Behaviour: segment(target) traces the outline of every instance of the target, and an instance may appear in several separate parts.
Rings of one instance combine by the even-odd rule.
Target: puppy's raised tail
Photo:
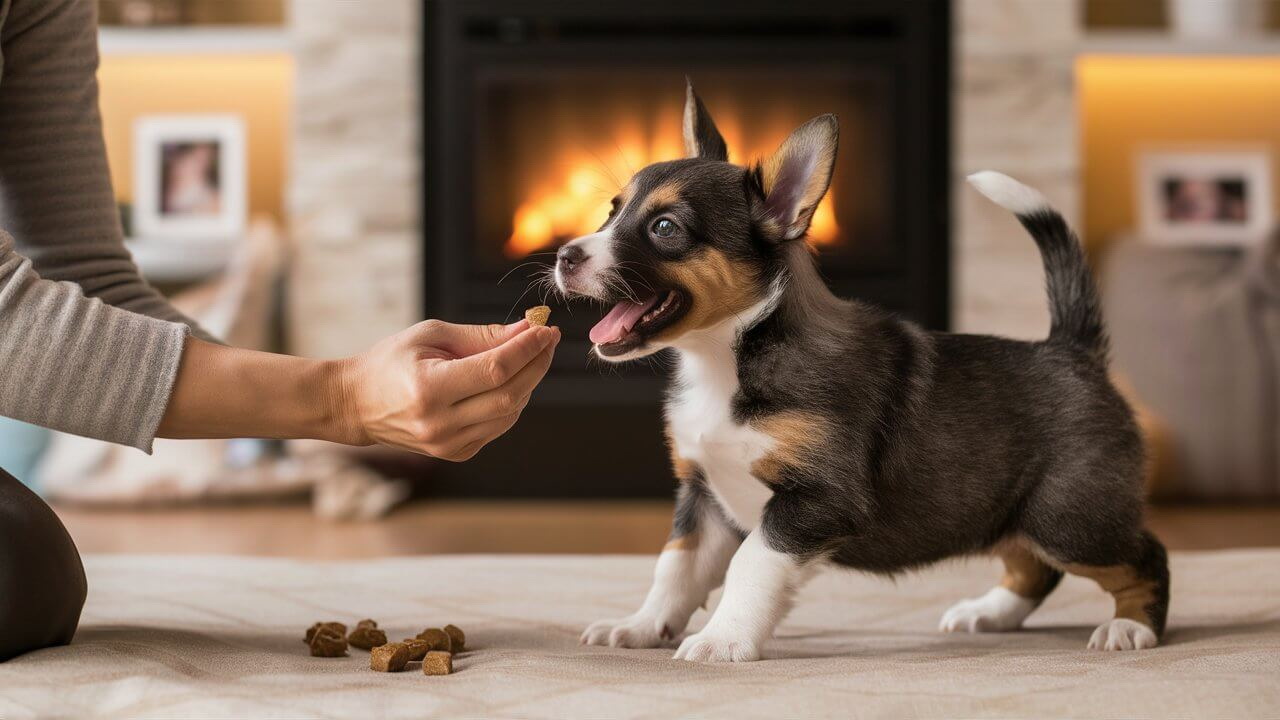
[[[968,181],[988,199],[1013,212],[1035,241],[1040,251],[1045,269],[1051,319],[1049,341],[1078,347],[1105,363],[1108,352],[1108,340],[1102,317],[1098,291],[1080,242],[1065,220],[1038,191],[998,172],[982,171],[969,176]]]

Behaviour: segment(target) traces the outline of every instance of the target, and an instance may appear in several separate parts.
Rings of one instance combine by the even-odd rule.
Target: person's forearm
[[[342,361],[322,361],[227,347],[188,337],[169,404],[157,432],[157,437],[180,439],[225,437],[310,438],[353,444],[367,444],[350,421],[345,410]]]

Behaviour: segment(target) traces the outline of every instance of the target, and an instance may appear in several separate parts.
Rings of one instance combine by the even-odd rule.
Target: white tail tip
[[[1018,215],[1024,215],[1051,209],[1047,199],[1038,191],[1006,175],[992,171],[980,171],[968,176],[967,181],[990,200]]]

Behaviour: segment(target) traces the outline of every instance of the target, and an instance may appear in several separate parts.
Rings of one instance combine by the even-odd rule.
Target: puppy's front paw
[[[1101,625],[1094,631],[1088,644],[1089,649],[1110,651],[1144,649],[1157,647],[1158,640],[1153,630],[1145,625],[1130,619],[1116,618]]]
[[[1033,601],[1020,596],[1002,587],[996,587],[981,597],[960,601],[944,613],[939,625],[940,630],[946,632],[1004,632],[1018,629],[1037,604]]]
[[[758,644],[748,639],[704,630],[688,637],[682,642],[674,656],[674,659],[696,662],[749,662],[759,660],[761,656]]]
[[[660,619],[639,613],[624,618],[612,620],[603,620],[592,623],[583,633],[580,638],[580,644],[628,648],[657,648],[674,635]]]

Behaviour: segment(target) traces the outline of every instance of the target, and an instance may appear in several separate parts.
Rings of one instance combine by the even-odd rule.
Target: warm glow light
[[[1076,83],[1081,129],[1083,212],[1085,238],[1092,252],[1102,253],[1107,243],[1131,232],[1137,223],[1135,160],[1145,149],[1203,149],[1280,146],[1280,56],[1145,56],[1087,55],[1076,60]],[[1280,183],[1272,182],[1273,202],[1280,208]]]
[[[539,168],[540,177],[529,177],[512,221],[512,233],[503,250],[508,257],[521,258],[569,239],[594,232],[608,217],[610,199],[636,170],[654,162],[682,157],[681,115],[678,107],[666,107],[657,113],[649,130],[633,122],[621,121],[588,148],[564,146],[549,149],[550,160]],[[757,132],[758,146],[742,147],[741,125],[733,108],[718,107],[716,121],[735,161],[742,162],[764,157],[773,152],[794,127],[794,122],[781,117],[764,132]],[[840,240],[833,199],[830,191],[815,211],[808,238],[816,245],[830,244]]]
[[[99,100],[113,185],[120,201],[132,200],[133,124],[138,117],[159,114],[183,114],[230,113],[243,117],[247,129],[248,197],[250,214],[266,213],[282,221],[285,217],[285,190],[288,186],[289,148],[294,61],[289,53],[239,54],[122,55],[109,53],[102,57],[97,76],[100,89]]]

